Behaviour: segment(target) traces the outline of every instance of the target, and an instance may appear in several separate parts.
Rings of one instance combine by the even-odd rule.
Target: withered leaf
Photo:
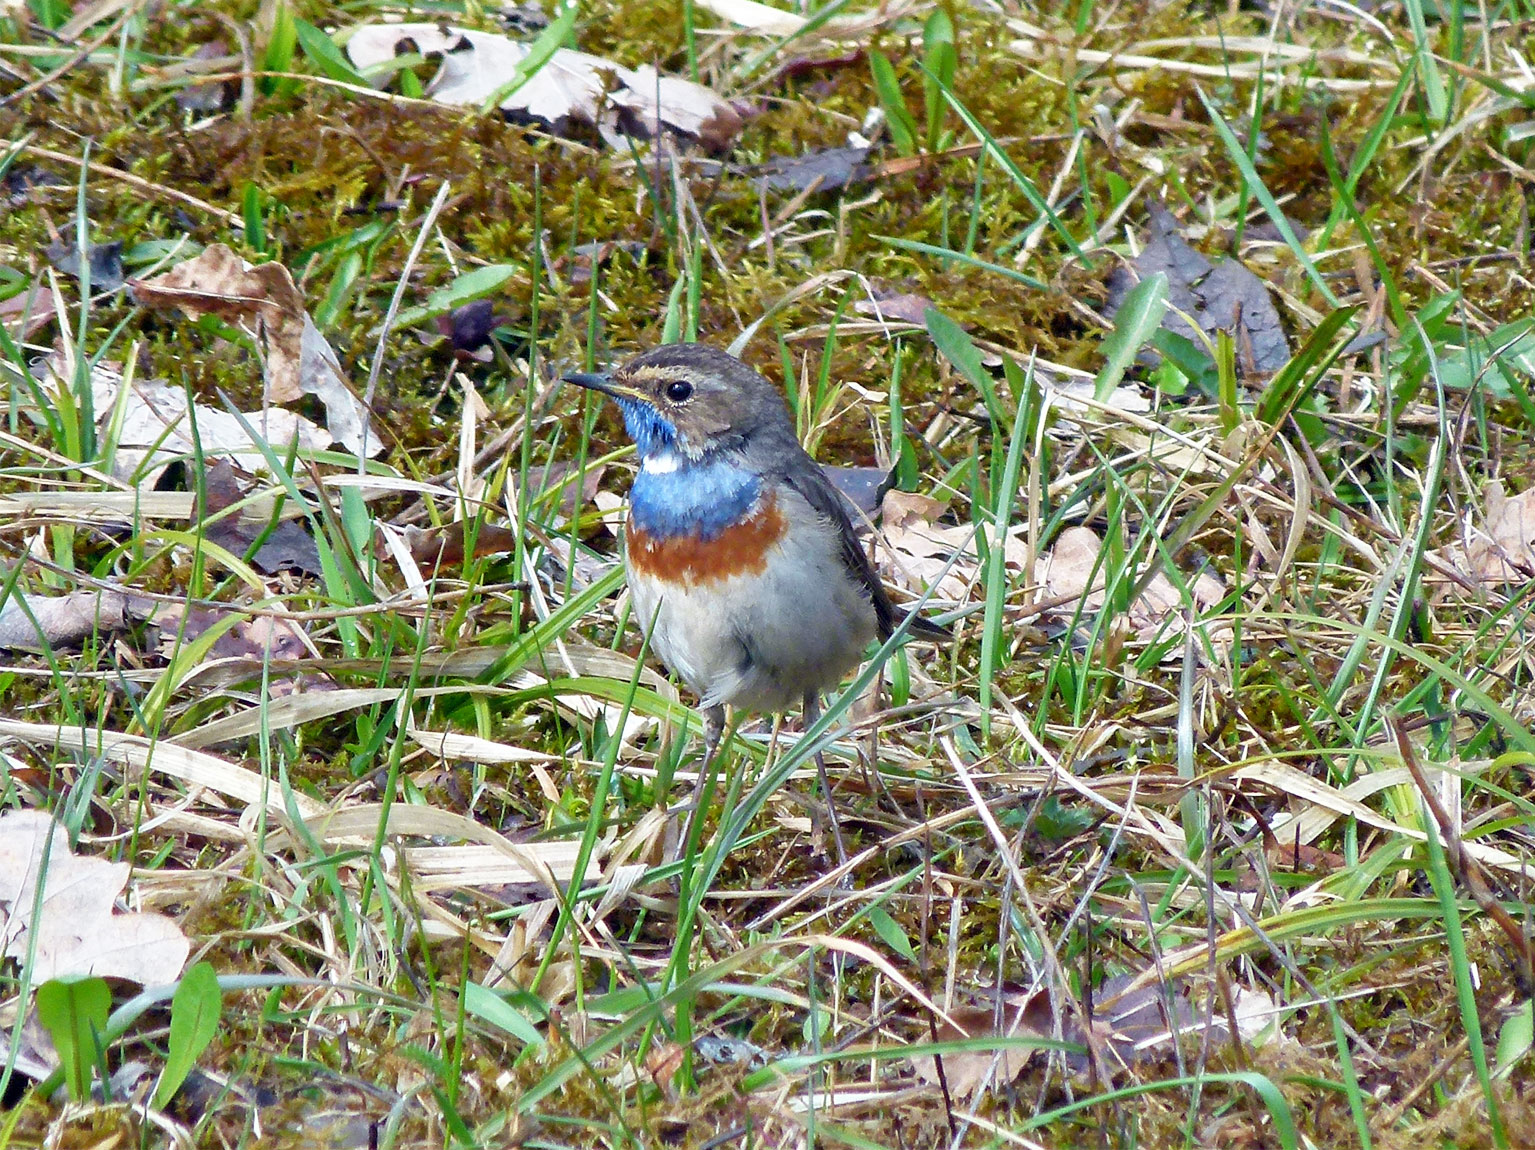
[[[206,506],[201,513],[206,538],[238,556],[245,556],[258,538],[266,537],[250,557],[251,564],[265,575],[284,570],[291,570],[314,576],[323,574],[317,543],[306,529],[296,520],[285,519],[272,526],[266,516],[245,513],[212,518],[244,498],[233,468],[227,461],[218,460],[208,469],[205,482]]]
[[[117,450],[113,458],[113,474],[152,488],[172,461],[191,457],[199,447],[205,458],[223,455],[239,459],[252,468],[263,467],[266,458],[251,432],[280,455],[295,443],[302,450],[319,451],[330,441],[325,431],[292,411],[276,407],[239,416],[228,411],[188,401],[187,391],[156,380],[134,380],[126,396],[121,395],[125,380],[119,366],[100,360],[91,366],[92,403],[102,429],[116,421]],[[56,354],[46,360],[45,386],[55,391],[72,385],[70,365]]]
[[[1056,613],[1069,620],[1075,614],[1078,601],[1087,611],[1097,611],[1104,605],[1107,576],[1105,565],[1098,560],[1103,543],[1092,529],[1074,525],[1061,532],[1051,549],[1041,557],[1040,571],[1045,597],[1070,599]],[[1184,595],[1165,573],[1158,571],[1129,608],[1129,621],[1138,639],[1149,640],[1183,634],[1187,627]],[[1186,582],[1189,600],[1197,611],[1204,612],[1221,602],[1227,592],[1223,583],[1206,569]],[[1214,649],[1220,652],[1229,646],[1233,633],[1229,622],[1201,623]],[[1169,658],[1180,657],[1177,651],[1169,651]]]
[[[209,654],[209,658],[229,658],[293,660],[305,657],[310,653],[298,625],[294,621],[266,616],[249,616],[240,618],[215,639]],[[189,642],[232,617],[231,611],[199,608],[186,609],[180,604],[168,606],[156,613],[154,623],[160,633],[162,646],[168,647],[178,641]]]
[[[489,345],[491,335],[500,321],[496,314],[494,300],[479,299],[460,306],[444,316],[437,317],[435,323],[439,332],[448,339],[454,352],[461,356],[472,357],[486,363],[493,357]]]
[[[1118,974],[1105,979],[1077,1009],[1061,1008],[1060,1039],[1078,1048],[1061,1052],[1067,1066],[1077,1074],[1089,1070],[1091,1049],[1095,1048],[1113,1068],[1167,1057],[1177,1037],[1203,1033],[1214,1045],[1232,1041],[1225,1010],[1199,1009],[1180,984],[1136,986],[1136,975]],[[978,989],[969,996],[972,1004],[948,1011],[951,1018],[963,1028],[963,1033],[944,1022],[937,1026],[937,1041],[954,1041],[966,1038],[1050,1039],[1056,1031],[1048,990],[1027,991],[1011,984]],[[942,1054],[943,1070],[951,1094],[967,1099],[986,1086],[1003,1087],[1020,1075],[1034,1052],[1027,1043]],[[1233,989],[1233,1012],[1243,1041],[1253,1041],[1268,1024],[1275,1005],[1265,992],[1238,987]],[[938,1073],[934,1055],[915,1055],[911,1060],[920,1079],[937,1083]]]
[[[124,246],[122,241],[111,242],[88,245],[86,264],[89,271],[90,288],[94,292],[113,292],[124,286],[125,278],[121,254]],[[51,264],[59,271],[78,280],[82,265],[79,248],[72,242],[61,237],[46,246],[45,254]]]
[[[1432,552],[1440,563],[1463,573],[1478,583],[1491,586],[1526,583],[1535,573],[1535,487],[1511,497],[1506,495],[1501,480],[1487,481],[1482,491],[1486,511],[1484,520],[1469,527],[1462,542]]]
[[[385,446],[377,432],[369,426],[366,412],[348,387],[338,357],[314,324],[288,269],[276,263],[249,266],[227,246],[214,243],[197,256],[152,279],[129,281],[138,300],[149,308],[178,308],[194,318],[208,313],[250,329],[264,351],[267,397],[274,403],[292,402],[305,394],[315,395],[326,408],[327,427],[334,440],[355,453],[379,454]]]
[[[860,526],[864,520],[877,517],[884,497],[894,486],[894,470],[874,467],[847,467],[821,463],[821,469],[849,506],[855,527]]]
[[[544,124],[561,133],[576,124],[593,125],[606,135],[651,138],[665,131],[689,137],[716,151],[728,147],[743,125],[740,111],[700,84],[661,73],[647,64],[633,70],[595,55],[561,47],[498,104],[504,114]],[[426,90],[433,100],[445,104],[477,107],[515,81],[531,47],[502,35],[443,24],[412,23],[360,26],[350,35],[345,48],[353,64],[365,73],[399,55],[416,53],[439,60],[439,70]]]
[[[927,311],[935,306],[932,300],[925,296],[913,293],[893,293],[886,295],[878,295],[873,299],[862,299],[855,302],[854,307],[859,314],[867,315],[883,321],[897,321],[920,325],[925,324]]]
[[[191,945],[175,922],[163,914],[117,912],[113,904],[132,872],[130,865],[72,853],[64,829],[41,811],[11,810],[0,814],[0,943],[6,956],[32,962],[31,979],[34,984],[63,976],[98,976],[125,979],[145,986],[173,982],[187,959]]]
[[[818,191],[834,191],[855,183],[865,182],[872,177],[867,161],[871,149],[866,147],[837,147],[813,151],[800,156],[774,158],[754,169],[758,180],[769,190],[802,192],[812,188]]]
[[[457,521],[438,528],[405,528],[406,544],[413,560],[428,572],[445,570],[462,564],[465,560],[467,544],[464,521]],[[514,550],[517,542],[515,533],[508,528],[488,523],[481,523],[474,537],[474,558],[481,558]]]
[[[1234,257],[1213,263],[1181,238],[1177,219],[1161,205],[1150,208],[1151,240],[1130,266],[1117,268],[1109,275],[1107,309],[1116,310],[1136,283],[1159,272],[1167,274],[1169,307],[1161,326],[1198,343],[1200,333],[1209,338],[1222,330],[1235,339],[1239,364],[1247,373],[1274,373],[1290,359],[1290,349],[1268,286]],[[1192,317],[1198,332],[1185,316]]]
[[[94,634],[107,633],[124,628],[133,617],[142,617],[143,602],[121,591],[89,589],[56,596],[24,596],[19,585],[0,607],[0,649],[42,651],[74,646]]]
[[[239,86],[233,81],[189,84],[177,90],[174,97],[177,105],[184,113],[196,114],[217,112],[232,103]],[[228,51],[228,46],[220,40],[214,40],[200,45],[192,55],[189,62],[195,65],[207,65],[221,60]]]
[[[945,1021],[938,1024],[936,1038],[941,1042],[990,1037],[1050,1039],[1052,1024],[1048,995],[1044,990],[1028,994],[1017,988],[1004,988],[1000,1016],[993,1002],[950,1010],[949,1015],[964,1031],[958,1030]],[[1024,1045],[998,1046],[995,1050],[985,1049],[954,1052],[941,1055],[914,1055],[911,1060],[919,1077],[930,1083],[940,1082],[937,1057],[942,1057],[942,1074],[951,1094],[960,1099],[969,1099],[988,1084],[1005,1087],[1021,1074],[1035,1051]]]
[[[19,317],[19,324],[11,327],[13,339],[19,336],[20,340],[27,340],[55,319],[55,295],[50,291],[44,290],[39,282],[0,302],[0,322],[10,323]]]

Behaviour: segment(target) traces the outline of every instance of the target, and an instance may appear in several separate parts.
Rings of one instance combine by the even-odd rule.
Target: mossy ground
[[[951,110],[939,151],[843,191],[763,193],[750,166],[845,143],[879,104],[866,53],[888,54],[920,123],[922,71],[910,45],[930,7],[890,13],[852,43],[791,42],[748,72],[766,42],[699,19],[699,77],[752,111],[727,158],[682,149],[659,166],[475,112],[366,98],[316,81],[258,79],[250,105],[184,114],[164,70],[239,25],[262,52],[273,5],[133,5],[120,35],[49,83],[0,105],[0,138],[23,142],[10,171],[56,176],[6,210],[0,255],[29,284],[54,231],[71,234],[81,172],[26,149],[91,158],[83,193],[94,239],[123,241],[133,275],[169,240],[232,244],[249,259],[287,264],[360,393],[424,209],[445,181],[452,192],[405,288],[407,308],[487,263],[518,269],[493,299],[502,329],[490,363],[460,361],[427,329],[391,331],[373,407],[397,474],[450,478],[459,464],[463,372],[485,402],[480,443],[519,426],[507,456],[479,469],[498,496],[521,467],[605,453],[622,441],[615,420],[544,384],[558,370],[603,363],[658,341],[679,279],[699,336],[722,344],[771,311],[745,356],[788,388],[822,460],[865,465],[888,457],[888,383],[897,368],[910,436],[948,420],[966,429],[916,446],[911,488],[951,497],[951,518],[983,520],[1000,437],[973,388],[916,329],[863,326],[854,306],[872,291],[923,295],[987,350],[1093,373],[1103,364],[1105,273],[1144,243],[1147,206],[1165,204],[1207,255],[1240,254],[1275,290],[1295,348],[1331,306],[1290,246],[1251,236],[1266,221],[1200,98],[1235,129],[1262,184],[1306,236],[1336,219],[1326,250],[1309,252],[1339,302],[1369,305],[1384,282],[1409,318],[1451,290],[1463,293],[1452,326],[1485,331],[1531,314],[1526,108],[1476,80],[1475,69],[1523,50],[1524,23],[1465,16],[1466,69],[1443,68],[1451,118],[1436,121],[1428,80],[1410,77],[1393,112],[1393,84],[1414,63],[1407,14],[1272,13],[1196,4],[1084,6],[1082,32],[1049,6],[953,7],[960,47],[953,93],[1083,245],[1077,256]],[[687,1087],[666,1013],[526,1115],[518,1102],[614,1021],[550,986],[601,996],[656,982],[678,942],[672,887],[653,883],[609,913],[541,985],[557,1015],[536,1050],[465,1014],[459,987],[489,978],[492,954],[431,931],[409,900],[357,910],[367,860],[319,851],[279,864],[248,844],[148,833],[116,848],[146,873],[220,874],[210,896],[166,895],[220,974],[291,974],[291,987],[233,992],[203,1068],[231,1085],[197,1135],[207,1145],[292,1144],[358,1145],[371,1123],[395,1144],[795,1145],[807,1138],[889,1146],[1012,1145],[1030,1116],[1103,1088],[1036,1064],[980,1101],[981,1124],[961,1128],[968,1104],[871,1057],[837,1082],[904,1090],[815,1120],[793,1105],[817,1080],[796,1069],[781,1092],[736,1066],[700,1064]],[[1272,755],[1337,784],[1380,744],[1353,716],[1403,704],[1441,755],[1488,759],[1511,746],[1450,689],[1425,693],[1425,664],[1404,660],[1378,685],[1330,620],[1363,620],[1382,573],[1339,555],[1338,530],[1364,531],[1281,469],[1279,455],[1172,562],[1208,562],[1234,587],[1298,515],[1308,517],[1275,618],[1244,619],[1247,646],[1201,682],[1192,761],[1179,762],[1181,669],[1112,626],[1083,648],[1080,630],[1008,628],[1018,657],[997,667],[991,689],[1013,707],[947,731],[974,770],[1028,781],[986,783],[1072,994],[1206,936],[1206,904],[1163,851],[1051,781],[1011,714],[1090,785],[1143,771],[1146,808],[1179,836],[1184,778],[1206,780],[1216,882],[1284,898],[1313,884],[1339,904],[1435,898],[1419,847],[1342,821],[1320,841],[1325,861],[1289,874],[1253,829],[1288,802],[1228,781],[1232,767]],[[1265,981],[1286,1002],[1281,1043],[1189,1053],[1201,1070],[1263,1074],[1278,1086],[1311,1146],[1360,1145],[1359,1101],[1376,1147],[1496,1145],[1471,1062],[1440,918],[1396,918],[1382,908],[1220,963],[1223,977]],[[853,876],[916,950],[899,968],[939,999],[952,969],[962,990],[1039,971],[1043,951],[993,839],[973,816],[869,860]],[[558,755],[544,773],[410,759],[397,798],[465,812],[496,829],[569,837],[593,811],[611,732],[531,689],[519,696],[418,699],[412,721]],[[731,978],[772,982],[777,998],[708,988],[688,1006],[698,1030],[746,1039],[774,1060],[826,1044],[921,1043],[928,1020],[875,963],[830,948],[765,955]],[[696,931],[696,969],[762,942],[823,930],[889,954],[890,932],[834,886],[779,920],[774,910],[829,868],[804,826],[807,801],[780,797],[722,863]],[[1328,436],[1310,445],[1343,503],[1380,522],[1368,545],[1387,551],[1413,527],[1436,432],[1433,381],[1401,403],[1343,409],[1350,386],[1387,383],[1404,332],[1387,309],[1392,345],[1347,361],[1316,386]],[[1055,1146],[1277,1146],[1272,1118],[1243,1084],[1216,1077],[1058,1118],[1025,1136]],[[215,324],[137,309],[120,293],[94,303],[78,346],[116,358],[133,347],[139,376],[258,406],[263,376],[250,344]],[[1110,435],[1044,438],[1045,524],[1077,519],[1134,536],[1158,504],[1192,510],[1214,483],[1118,453]],[[233,749],[319,799],[375,794],[400,766],[392,708],[374,704]],[[4,709],[42,721],[133,727],[145,688],[123,674],[160,664],[130,638],[96,642],[54,664],[17,655]],[[877,778],[840,763],[842,816],[860,844],[965,806],[934,724],[882,734],[907,753]],[[1529,721],[1527,620],[1517,602],[1496,614],[1482,596],[1429,603],[1434,627],[1411,638]],[[455,647],[515,644],[545,616],[517,556],[470,559],[442,583],[472,604],[445,628]],[[1531,481],[1528,404],[1458,398],[1454,485],[1470,503],[1494,473],[1516,492]],[[627,64],[686,69],[686,33],[675,4],[600,0],[577,23],[577,45]],[[354,642],[334,617],[313,625],[320,653],[368,655],[329,669],[326,689],[413,683],[414,623],[370,616]],[[30,1096],[6,1141],[81,1147],[160,1135],[120,1105],[72,1115]],[[1527,994],[1506,938],[1462,904],[1487,1049]],[[1467,797],[1468,824],[1498,822],[1488,840],[1528,857],[1527,758],[1499,759]],[[1193,44],[1196,37],[1315,47],[1318,59],[1255,80],[1180,69],[1253,57]],[[14,413],[1,452],[5,485],[32,491],[60,473],[33,423]],[[137,825],[139,783],[112,773],[94,783],[85,831],[108,839]],[[33,772],[5,783],[7,804],[65,807],[81,766],[22,756]],[[920,657],[944,693],[973,701],[982,657],[977,613],[952,652]],[[1494,1087],[1508,1146],[1535,1144],[1526,1055]],[[162,716],[169,735],[252,699],[261,674],[230,696],[177,691]],[[117,540],[85,530],[52,536],[55,565],[106,577]],[[621,837],[658,801],[643,773],[619,779],[601,817]],[[526,890],[444,897],[453,914],[503,930]],[[179,594],[198,568],[170,551],[136,573],[141,590]],[[379,522],[441,520],[453,509],[396,493],[368,505]],[[1192,436],[1212,426],[1199,402],[1164,397],[1156,417]],[[605,605],[571,635],[638,655]],[[48,50],[49,35],[23,11],[0,18],[5,46]],[[893,245],[882,236],[962,252],[1044,284]],[[281,591],[295,611],[343,606],[301,579]],[[1120,1086],[1180,1076],[1162,1055],[1127,1069]],[[1095,63],[1073,49],[1166,57],[1161,68]],[[148,1031],[111,1056],[157,1058],[165,1037]],[[611,550],[611,535],[590,516],[563,531]],[[616,753],[644,766],[665,761],[659,737]],[[1336,178],[1372,147],[1345,212]],[[1044,29],[1050,50],[1025,53],[1012,20]],[[202,571],[200,594],[233,599],[236,585]],[[18,51],[3,57],[39,75],[59,61]],[[325,28],[342,14],[302,2],[293,13]],[[1057,938],[1091,880],[1094,911]],[[1361,1042],[1342,1060],[1333,1011]],[[4,537],[14,563],[32,538],[19,528]],[[1428,24],[1436,51],[1451,52],[1450,26]],[[999,596],[1014,609],[1032,592],[1014,580]],[[65,575],[24,570],[23,581],[64,586]],[[186,191],[244,226],[174,199]],[[558,670],[563,634],[535,664]],[[593,267],[589,244],[619,245]]]

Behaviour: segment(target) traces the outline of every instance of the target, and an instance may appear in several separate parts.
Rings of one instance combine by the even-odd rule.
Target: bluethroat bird
[[[568,374],[564,380],[603,393],[615,401],[640,457],[625,528],[625,562],[634,610],[656,653],[698,696],[706,734],[700,786],[724,732],[727,706],[755,712],[780,712],[800,703],[807,727],[819,716],[819,697],[858,664],[872,639],[886,640],[904,620],[886,594],[852,526],[840,494],[800,444],[782,395],[764,376],[725,352],[701,344],[670,344],[640,354],[608,374]],[[914,617],[909,630],[916,637],[948,639],[945,627]],[[818,752],[816,762],[828,809],[832,805],[824,761]],[[830,819],[839,858],[846,857],[834,811]]]

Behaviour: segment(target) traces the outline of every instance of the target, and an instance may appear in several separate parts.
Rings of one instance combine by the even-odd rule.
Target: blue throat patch
[[[658,539],[692,535],[710,541],[748,516],[758,499],[761,487],[758,476],[718,455],[707,454],[694,460],[680,447],[675,427],[650,405],[634,399],[615,397],[643,465],[630,490],[630,522],[637,529]],[[646,471],[644,461],[669,457],[675,460],[674,470]]]
[[[676,450],[677,444],[676,430],[670,422],[663,418],[653,406],[635,399],[619,396],[614,396],[629,435],[636,445],[637,451],[641,459],[663,452]]]
[[[747,517],[758,500],[761,485],[757,475],[722,458],[708,458],[695,462],[682,456],[676,470],[657,473],[641,469],[630,489],[630,521],[635,528],[657,539],[691,535],[710,541]]]

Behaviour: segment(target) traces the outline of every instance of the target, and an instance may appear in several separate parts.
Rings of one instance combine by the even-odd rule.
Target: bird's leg
[[[814,755],[818,774],[819,782],[825,802],[839,866],[846,864],[848,859],[829,781],[823,753],[818,750]],[[811,691],[805,694],[802,711],[804,731],[808,731],[820,717],[819,693]]]
[[[704,751],[699,767],[691,804],[691,808],[681,842],[682,851],[686,851],[693,836],[694,827],[701,824],[703,801],[705,791],[726,724],[726,711],[722,704],[702,710],[704,743]]]
[[[702,713],[703,721],[704,749],[695,787],[695,803],[701,798],[708,776],[725,729],[726,711],[724,705],[717,705],[706,709]]]

